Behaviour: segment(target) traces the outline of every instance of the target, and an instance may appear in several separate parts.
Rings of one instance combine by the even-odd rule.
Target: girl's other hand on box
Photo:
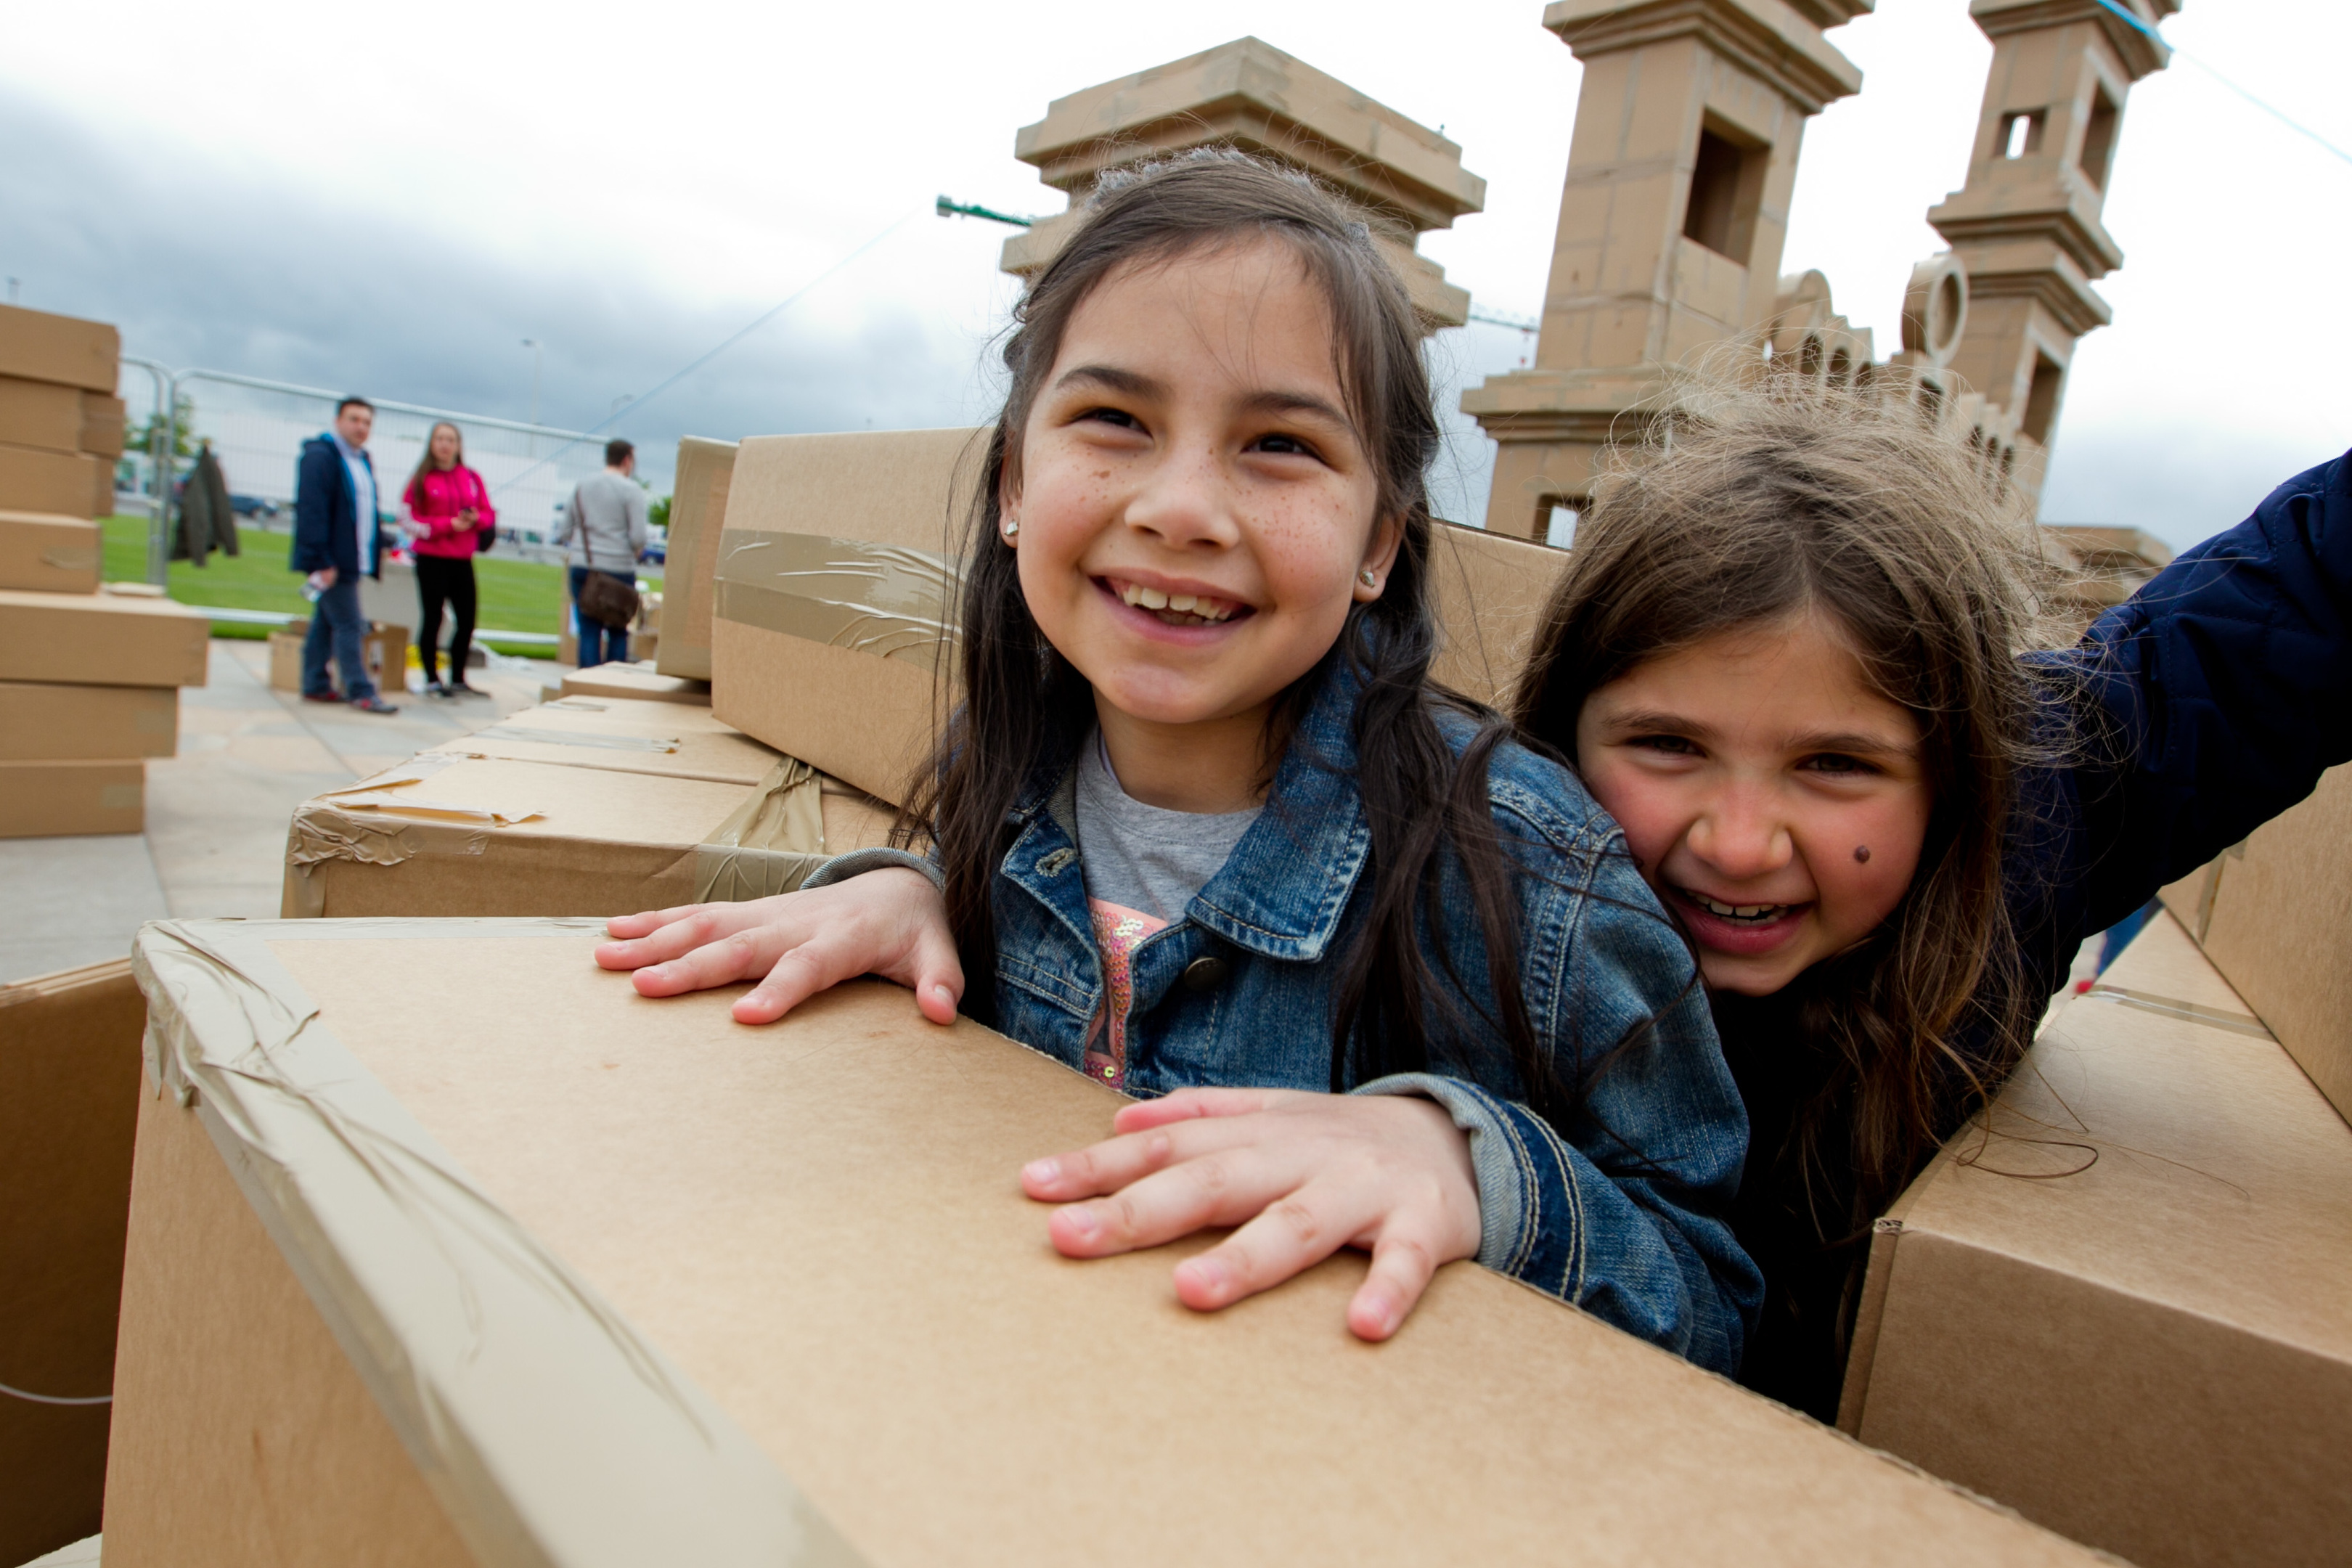
[[[595,961],[605,969],[630,969],[637,993],[657,998],[756,979],[758,984],[733,1005],[732,1016],[746,1024],[772,1023],[808,997],[850,979],[872,973],[914,989],[922,1015],[940,1025],[953,1022],[964,983],[942,896],[929,879],[909,868],[881,868],[826,887],[749,901],[698,904],[615,918],[606,923],[612,940],[595,950]]]
[[[1368,1342],[1390,1338],[1411,1312],[1439,1266],[1478,1254],[1482,1219],[1466,1137],[1440,1105],[1414,1097],[1328,1095],[1284,1090],[1202,1088],[1124,1107],[1113,1121],[1118,1136],[1079,1152],[1032,1162],[1022,1173],[1023,1188],[1033,1199],[1064,1204],[1048,1223],[1053,1244],[1066,1257],[1100,1257],[1157,1246],[1211,1226],[1240,1226],[1219,1245],[1176,1266],[1178,1297],[1188,1306],[1208,1311],[1271,1288],[1347,1246],[1370,1250],[1372,1263],[1347,1313],[1349,1330]]]

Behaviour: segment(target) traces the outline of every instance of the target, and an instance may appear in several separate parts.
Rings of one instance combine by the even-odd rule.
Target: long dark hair
[[[418,510],[425,497],[423,482],[428,474],[436,471],[432,452],[433,437],[442,428],[449,429],[457,443],[449,472],[454,474],[465,468],[462,431],[451,421],[436,421],[428,432],[418,464],[402,493],[414,513]]]
[[[1755,1168],[1795,1161],[1824,1242],[1864,1229],[1953,1129],[1955,1110],[1982,1102],[2029,1046],[2042,1004],[2024,982],[2003,885],[2018,770],[2039,755],[2037,714],[2053,697],[2017,656],[2058,639],[2046,611],[2045,574],[2002,476],[1945,428],[1923,418],[1895,376],[1864,392],[1823,391],[1776,377],[1748,387],[1702,384],[1598,485],[1515,697],[1514,717],[1528,734],[1573,756],[1578,718],[1590,694],[1647,662],[1717,637],[1816,614],[1843,631],[1874,686],[1918,722],[1931,809],[1920,862],[1901,904],[1861,946],[1819,963],[1791,983],[1801,1039],[1776,1047],[1773,1059],[1812,1080],[1795,1085],[1792,1147],[1755,1151]]]
[[[1559,1087],[1528,1019],[1518,982],[1517,898],[1487,799],[1487,758],[1508,730],[1493,715],[1432,688],[1427,676],[1436,640],[1429,582],[1432,522],[1423,477],[1441,442],[1413,309],[1360,216],[1307,179],[1234,153],[1200,153],[1105,177],[1068,241],[1020,301],[1002,353],[1011,384],[971,498],[961,602],[961,704],[909,803],[901,837],[917,823],[934,836],[973,1016],[992,1020],[996,959],[991,886],[1013,832],[1007,816],[1044,759],[1068,759],[1097,721],[1091,685],[1042,635],[1021,592],[1014,552],[999,535],[1000,495],[1017,481],[1022,433],[1075,310],[1115,269],[1220,247],[1274,241],[1288,248],[1328,301],[1347,411],[1380,479],[1375,515],[1398,521],[1402,541],[1381,598],[1351,608],[1334,647],[1276,702],[1264,754],[1278,760],[1318,692],[1344,668],[1355,677],[1356,777],[1371,837],[1360,935],[1343,956],[1331,1021],[1332,1087],[1427,1065],[1469,1026],[1435,895],[1450,867],[1465,879],[1476,910],[1494,1012],[1485,1022],[1506,1038],[1534,1105],[1560,1104]],[[1458,759],[1439,727],[1447,708],[1468,717],[1473,736]],[[1422,951],[1423,931],[1436,931],[1446,986]],[[1433,1018],[1447,1038],[1430,1039]]]

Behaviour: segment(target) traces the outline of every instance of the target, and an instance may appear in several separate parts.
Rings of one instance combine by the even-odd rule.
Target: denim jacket
[[[1746,1153],[1746,1115],[1720,1052],[1693,958],[1637,874],[1618,828],[1567,770],[1508,742],[1493,752],[1489,783],[1495,822],[1518,874],[1521,983],[1528,1015],[1566,1082],[1646,1023],[1649,1033],[1591,1080],[1575,1125],[1556,1128],[1531,1110],[1493,1007],[1477,920],[1459,866],[1448,865],[1435,914],[1450,929],[1453,974],[1465,978],[1449,1026],[1432,1016],[1432,1070],[1348,1084],[1350,1092],[1422,1094],[1444,1106],[1469,1138],[1483,1219],[1479,1261],[1709,1368],[1735,1373],[1763,1285],[1726,1222]],[[1124,1085],[1143,1098],[1202,1085],[1331,1089],[1331,1009],[1339,963],[1368,918],[1370,836],[1354,777],[1353,678],[1331,674],[1279,767],[1263,813],[1183,916],[1135,948]],[[997,1026],[1006,1034],[1077,1069],[1106,986],[1088,910],[1075,824],[1073,758],[1044,758],[1011,816],[1017,831],[995,877]],[[911,858],[891,851],[863,851],[822,867],[808,887]],[[1447,736],[1458,752],[1471,731],[1457,721]]]

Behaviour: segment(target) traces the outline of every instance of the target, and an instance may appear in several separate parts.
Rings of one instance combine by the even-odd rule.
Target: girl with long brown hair
[[[1876,1216],[2015,1067],[2079,945],[2311,790],[2322,768],[2352,756],[2352,461],[2341,459],[2283,485],[2248,521],[2187,553],[2076,640],[2047,616],[2053,576],[2000,473],[1885,386],[1859,395],[1772,379],[1748,389],[1700,388],[1604,481],[1580,527],[1515,703],[1523,731],[1567,756],[1622,828],[1644,877],[1692,940],[1752,1129],[1735,1226],[1769,1286],[1742,1378],[1759,1390],[1832,1420],[1868,1232]]]
[[[961,576],[959,710],[909,814],[935,848],[848,856],[782,899],[619,919],[598,957],[651,996],[758,978],[734,1016],[763,1023],[821,987],[869,971],[913,986],[925,1014],[944,1023],[956,1007],[1136,1096],[1101,1145],[1039,1159],[1021,1173],[1065,1254],[1087,1258],[1154,1246],[1211,1226],[1240,1228],[1174,1269],[1179,1297],[1216,1310],[1354,1244],[1372,1256],[1348,1321],[1366,1340],[1393,1334],[1440,1264],[1473,1257],[1711,1367],[1735,1368],[1758,1287],[1723,1223],[1745,1134],[1687,952],[1574,777],[1513,742],[1502,723],[1433,689],[1427,469],[1439,438],[1413,310],[1363,222],[1308,182],[1236,155],[1204,154],[1110,181],[1021,304],[1003,352],[1011,384],[973,503]]]

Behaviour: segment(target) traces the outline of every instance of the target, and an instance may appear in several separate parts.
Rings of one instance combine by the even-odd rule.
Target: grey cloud
[[[757,315],[759,304],[721,310],[677,301],[636,278],[599,273],[591,265],[528,272],[417,226],[403,226],[349,205],[267,187],[243,174],[167,148],[135,161],[81,121],[20,101],[0,100],[0,270],[24,280],[23,304],[118,323],[128,352],[179,367],[201,366],[510,418],[527,416],[532,368],[522,337],[546,343],[541,420],[577,430],[605,417],[617,393],[642,394]],[[684,433],[723,437],[806,430],[933,426],[971,417],[983,391],[972,363],[974,346],[908,309],[833,331],[821,290],[639,412],[625,412],[612,428],[645,448],[651,477],[666,481],[668,453]]]

